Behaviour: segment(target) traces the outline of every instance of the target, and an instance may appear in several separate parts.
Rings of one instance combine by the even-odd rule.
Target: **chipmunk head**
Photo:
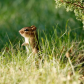
[[[20,30],[19,31],[20,34],[24,37],[31,37],[35,36],[36,31],[36,27],[33,25],[30,27],[25,27]]]

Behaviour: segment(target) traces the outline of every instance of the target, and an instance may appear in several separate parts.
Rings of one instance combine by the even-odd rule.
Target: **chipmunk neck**
[[[26,38],[25,39],[25,43],[28,43],[29,45],[29,39],[31,38],[28,37]]]
[[[33,37],[25,37],[25,43],[28,43],[29,44],[31,39],[35,38]]]

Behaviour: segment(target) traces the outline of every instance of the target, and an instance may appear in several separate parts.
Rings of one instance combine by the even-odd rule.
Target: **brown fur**
[[[32,51],[33,53],[37,53],[39,49],[39,45],[38,36],[36,31],[36,27],[34,26],[30,26],[32,27],[26,27],[22,28],[19,32],[24,38],[29,39],[29,43],[25,42],[21,45],[28,45],[30,43],[31,48],[32,46]]]

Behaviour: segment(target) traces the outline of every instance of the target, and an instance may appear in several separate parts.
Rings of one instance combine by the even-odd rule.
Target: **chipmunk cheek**
[[[25,32],[26,35],[30,34],[28,33],[30,32]]]

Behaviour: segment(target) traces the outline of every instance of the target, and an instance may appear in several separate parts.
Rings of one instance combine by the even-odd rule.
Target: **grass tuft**
[[[33,55],[31,52],[31,51],[27,54],[25,47],[24,48],[22,47],[20,42],[14,45],[10,42],[10,46],[6,45],[0,54],[0,77],[1,81],[0,82],[2,84],[13,83],[28,84],[26,83],[32,84],[36,84],[40,83],[41,84],[45,84],[49,83],[49,84],[53,83],[58,84],[56,83],[65,84],[74,84],[74,83],[78,84],[82,81],[79,79],[81,75],[82,74],[79,74],[80,71],[83,75],[82,71],[82,67],[83,62],[81,57],[83,56],[83,42],[70,42],[70,35],[68,31],[68,35],[66,31],[62,34],[62,35],[59,36],[61,38],[58,38],[58,35],[54,32],[55,33],[54,36],[51,37],[51,35],[47,36],[48,35],[44,33],[45,37],[43,38],[41,38],[40,45],[41,43],[42,53],[41,52],[42,59],[40,60],[38,57],[38,55]],[[68,58],[66,54],[67,53],[69,54]],[[56,27],[54,30],[53,30],[56,31]],[[42,62],[42,60],[43,60],[45,61]],[[66,32],[66,36],[65,33]],[[64,39],[66,40],[63,40]]]

